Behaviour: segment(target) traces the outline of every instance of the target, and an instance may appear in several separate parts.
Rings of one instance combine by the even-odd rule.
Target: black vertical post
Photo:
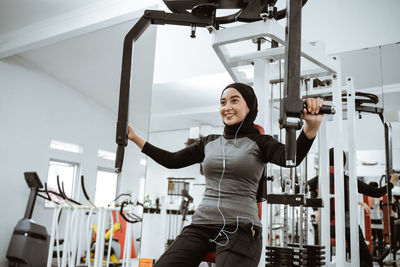
[[[29,197],[25,212],[24,219],[31,219],[34,208],[37,195],[39,189],[43,187],[43,186],[36,172],[24,172],[25,182],[26,180],[27,184],[31,191]]]
[[[392,210],[392,191],[388,186],[393,169],[392,152],[392,128],[390,123],[384,121],[385,139],[385,149],[386,171],[386,185],[388,189],[387,196],[388,194],[388,201],[387,206],[390,210],[389,211],[389,235],[390,245],[391,251],[393,258],[392,260],[396,261],[396,247],[397,239],[396,234],[396,229],[392,223],[391,208]]]
[[[28,201],[25,212],[24,219],[31,219],[34,208],[35,203],[38,190],[39,189],[35,187],[31,187],[31,189]]]
[[[296,165],[296,130],[300,129],[302,124],[301,118],[303,107],[303,103],[300,97],[300,68],[301,46],[301,20],[302,2],[298,0],[287,0],[287,20],[285,46],[285,60],[284,83],[284,97],[281,102],[280,127],[286,129],[286,146],[285,150],[286,164],[289,168]]]
[[[188,26],[195,25],[198,27],[205,27],[210,25],[214,25],[215,19],[215,9],[211,14],[211,16],[197,16],[190,14],[172,14],[157,10],[146,10],[144,14],[127,34],[124,40],[122,60],[121,78],[118,113],[118,120],[116,130],[116,142],[118,146],[117,148],[115,164],[115,172],[120,173],[122,169],[125,148],[128,142],[127,134],[128,132],[128,125],[129,103],[131,78],[132,56],[133,43],[137,41],[150,24],[166,24]]]
[[[130,31],[129,31],[124,40],[122,62],[121,79],[119,101],[118,120],[116,130],[116,142],[118,145],[116,154],[115,169],[117,173],[121,172],[122,168],[125,147],[128,141],[127,137],[128,129],[129,98],[130,94],[131,72],[132,60],[132,56],[133,42],[137,40],[141,35],[148,27],[151,23],[151,20],[146,18],[143,15],[139,20]]]

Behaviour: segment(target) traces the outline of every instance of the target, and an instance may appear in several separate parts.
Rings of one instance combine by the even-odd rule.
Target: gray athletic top
[[[203,199],[192,217],[192,224],[204,224],[223,225],[223,218],[217,207],[219,193],[220,195],[220,202],[219,206],[228,225],[236,225],[237,218],[242,223],[249,223],[251,218],[256,226],[261,226],[256,200],[257,189],[265,167],[266,163],[270,162],[285,167],[285,146],[269,135],[250,134],[246,136],[239,136],[235,139],[217,135],[210,135],[206,137],[201,137],[199,141],[177,152],[168,152],[146,143],[141,151],[160,164],[168,168],[179,168],[202,162],[206,181],[206,186]],[[297,140],[297,160],[298,164],[304,159],[312,144],[313,140],[309,140],[302,131]],[[225,156],[225,169],[223,162]],[[221,180],[220,189],[219,184]]]

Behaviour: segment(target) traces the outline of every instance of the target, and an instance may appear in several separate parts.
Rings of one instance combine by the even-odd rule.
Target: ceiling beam
[[[94,31],[139,18],[143,13],[144,9],[157,9],[159,0],[137,0],[133,1],[121,0],[103,0],[87,6],[68,12],[58,16],[46,19],[0,36],[0,59],[22,53],[34,49],[61,41]]]

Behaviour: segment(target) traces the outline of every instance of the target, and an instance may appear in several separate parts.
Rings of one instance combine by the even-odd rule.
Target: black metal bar
[[[286,31],[285,50],[285,85],[284,89],[285,97],[290,101],[298,102],[300,94],[299,87],[300,89],[300,68],[301,46],[301,3],[297,0],[288,0],[288,11]],[[291,106],[284,107],[286,112],[291,112],[296,114],[298,111],[298,107],[289,105]]]
[[[268,204],[281,204],[293,206],[299,206],[303,205],[305,207],[323,207],[322,199],[321,198],[317,198],[311,199],[305,198],[303,194],[298,194],[294,195],[288,194],[268,194],[266,198]]]
[[[84,182],[84,177],[85,176],[81,175],[81,185],[83,193],[85,197],[89,202],[90,200],[90,198],[88,194],[87,193]]]
[[[118,146],[117,149],[115,165],[115,170],[117,173],[121,172],[124,156],[124,150],[126,145],[128,141],[127,136],[128,124],[129,102],[131,76],[132,54],[133,42],[139,38],[141,34],[145,31],[150,24],[151,21],[143,16],[139,20],[134,26],[128,33],[125,37],[124,41],[122,61],[121,78],[119,101],[118,119],[117,123],[116,134],[116,142]]]
[[[62,187],[63,195],[67,198],[65,199],[73,203],[78,205],[82,205],[82,204],[70,198],[65,194],[64,183],[63,181],[62,183]]]
[[[25,219],[31,219],[35,204],[36,199],[39,189],[43,187],[43,186],[36,172],[24,172],[25,181],[30,189],[30,193],[24,216]]]
[[[57,176],[57,185],[60,196],[65,200],[73,203],[78,205],[82,205],[82,204],[68,197],[65,192],[64,188],[64,184],[62,181],[60,185],[60,179],[58,174]]]
[[[335,106],[327,105],[322,105],[319,110],[318,114],[335,114],[336,112],[336,108]],[[307,109],[307,105],[305,101],[303,104],[303,108]]]
[[[50,198],[49,192],[47,186],[47,182],[45,182],[44,189],[45,187],[45,192],[47,196],[47,200],[52,201],[51,196]]]
[[[301,16],[302,2],[297,0],[289,0],[287,3],[287,19],[285,47],[284,97],[281,102],[280,113],[280,128],[286,128],[286,143],[285,150],[286,166],[291,167],[296,166],[296,130],[300,129],[302,125],[302,121],[301,119],[303,107],[303,103],[300,97],[300,69],[301,47]]]
[[[127,34],[124,40],[122,62],[121,77],[119,101],[118,118],[116,130],[116,138],[117,148],[115,166],[115,172],[120,173],[122,170],[125,148],[129,142],[127,137],[128,127],[129,101],[131,82],[132,52],[134,42],[137,41],[150,24],[161,24],[159,25],[167,24],[187,26],[195,25],[198,27],[204,27],[213,24],[213,17],[196,16],[189,14],[179,14],[167,13],[163,11],[153,10],[146,10],[144,14]]]
[[[162,25],[167,24],[171,25],[190,26],[194,24],[199,27],[204,27],[212,25],[213,20],[212,17],[202,16],[197,16],[189,13],[187,14],[183,14],[167,13],[163,11],[153,10],[146,10],[144,13],[144,17],[151,20],[151,24],[155,24]]]
[[[25,211],[24,218],[27,219],[31,219],[34,208],[37,195],[38,190],[39,189],[35,187],[31,187],[31,189],[27,205]]]
[[[383,114],[383,108],[376,107],[364,106],[358,106],[360,107],[356,107],[356,111],[360,112],[376,114]]]
[[[230,23],[236,21],[250,22],[254,21],[261,20],[260,16],[260,12],[267,1],[259,1],[261,0],[254,1],[232,0],[220,0],[216,1],[202,0],[164,0],[164,2],[171,11],[177,13],[186,13],[193,8],[198,5],[205,4],[210,4],[210,2],[216,2],[218,9],[241,9],[240,11],[234,14],[234,16],[229,16],[217,17],[216,19],[219,24],[223,24]],[[275,15],[274,16],[276,20],[284,19],[287,13],[286,8],[278,11],[274,11]],[[243,13],[250,13],[243,18],[241,15],[241,11],[246,11]],[[302,0],[302,7],[307,3],[307,0]],[[252,9],[252,13],[248,10],[246,9]]]
[[[57,187],[60,195],[61,195],[64,200],[68,199],[67,198],[62,189],[61,188],[60,179],[58,174],[57,177]]]

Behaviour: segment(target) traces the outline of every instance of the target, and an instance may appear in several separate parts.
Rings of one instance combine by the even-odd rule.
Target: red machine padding
[[[389,223],[390,217],[391,207],[388,208],[388,196],[386,195],[380,198],[383,203],[383,209],[382,207],[383,216],[383,234],[385,242],[389,242]]]
[[[369,244],[368,246],[371,253],[372,251],[372,234],[371,223],[371,219],[370,214],[364,213],[365,231],[365,240],[369,242]],[[369,197],[364,195],[363,198],[364,203],[366,203],[369,207]]]

